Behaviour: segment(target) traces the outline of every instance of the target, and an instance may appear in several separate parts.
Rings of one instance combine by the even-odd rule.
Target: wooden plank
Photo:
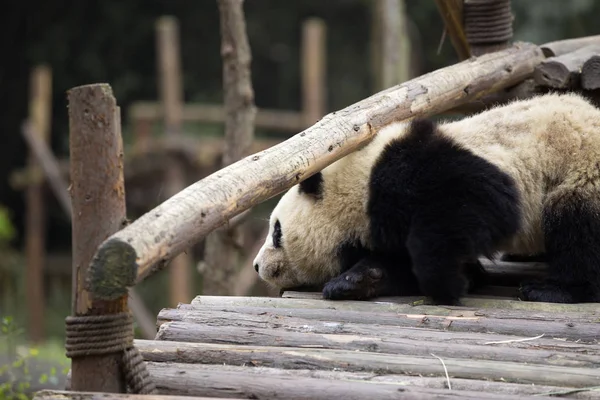
[[[159,71],[159,82],[161,102],[164,110],[164,120],[166,135],[173,137],[181,136],[182,130],[182,110],[183,100],[182,77],[180,62],[179,39],[179,29],[177,20],[173,17],[160,17],[156,24],[157,51]],[[189,301],[191,297],[191,256],[184,251],[173,258],[169,270],[169,296],[171,305]],[[187,186],[184,168],[179,159],[174,159],[169,163],[166,173],[167,197],[173,196]]]
[[[316,18],[310,18],[302,23],[301,64],[302,100],[302,107],[305,126],[309,126],[315,123],[325,115],[326,111],[326,93],[327,89],[326,80],[326,24],[322,19]]]
[[[536,82],[541,85],[559,89],[566,89],[575,87],[580,84],[580,76],[582,67],[586,61],[595,55],[600,54],[600,44],[594,44],[579,49],[573,52],[550,58],[544,61],[539,65],[535,69],[533,77]]]
[[[164,266],[183,250],[240,213],[282,192],[372,140],[380,128],[394,121],[434,114],[514,84],[529,76],[542,57],[539,47],[526,43],[519,43],[506,50],[472,59],[428,74],[379,93],[337,112],[330,113],[313,126],[280,144],[260,153],[245,158],[191,185],[141,217],[108,239],[98,250],[94,263],[103,265],[110,270],[137,271],[137,283]],[[122,282],[124,292],[127,283]]]
[[[230,345],[137,340],[136,345],[146,361],[153,362],[170,363],[174,362],[207,364],[248,365],[290,369],[322,369],[327,370],[338,369],[346,371],[385,371],[386,373],[431,376],[444,376],[444,369],[439,359],[433,356],[424,357],[343,350],[315,349],[309,348],[243,345]],[[537,384],[555,386],[584,387],[600,385],[600,375],[597,368],[568,367],[547,365],[530,364],[502,361],[472,360],[466,359],[448,358],[444,360],[450,378],[481,379],[528,384]]]
[[[247,307],[300,308],[380,312],[410,312],[414,306],[425,306],[423,301],[424,297],[383,297],[367,301],[328,301],[321,299],[314,299],[320,295],[308,293],[297,294],[309,297],[313,295],[313,298],[303,299],[296,298],[292,299],[285,298],[255,297],[197,296],[190,304],[197,309],[206,306],[216,306],[221,307],[240,306]],[[573,312],[597,315],[600,311],[597,303],[579,303],[575,304],[528,302],[509,300],[483,299],[474,297],[467,297],[462,300],[464,307],[477,308],[487,308],[536,312],[567,313]],[[452,309],[463,310],[463,307],[450,307],[428,306],[431,311],[441,309]]]
[[[382,371],[376,372],[353,372],[300,369],[290,370],[257,366],[247,367],[207,364],[181,364],[149,363],[148,367],[151,375],[161,389],[161,393],[175,393],[193,396],[204,395],[237,395],[244,398],[277,399],[298,398],[320,399],[324,398],[328,400],[336,398],[329,393],[320,391],[325,384],[332,381],[343,383],[361,382],[365,384],[376,385],[384,384],[399,387],[415,387],[448,390],[448,382],[447,377],[422,377],[390,374]],[[468,379],[450,378],[452,392],[459,393],[468,391],[488,394],[501,394],[510,398],[516,395],[537,395],[553,392],[563,392],[574,388],[540,385],[531,385]],[[290,379],[309,378],[309,385],[298,395],[301,397],[292,396],[288,383]],[[600,391],[575,391],[565,398],[585,400],[600,399]],[[181,375],[186,376],[185,380],[181,380]],[[369,395],[362,398],[371,398]]]
[[[532,348],[536,343],[535,339],[519,347],[487,345],[485,343],[493,342],[489,338],[484,342],[464,344],[456,343],[452,340],[443,342],[421,338],[413,331],[411,336],[405,338],[379,333],[377,325],[371,325],[371,333],[366,326],[362,334],[351,334],[347,332],[324,333],[287,331],[279,328],[251,328],[228,326],[208,326],[203,324],[180,322],[163,323],[156,338],[160,340],[178,342],[248,345],[327,349],[344,350],[417,356],[428,356],[433,353],[442,358],[469,358],[474,360],[505,361],[534,364],[594,368],[600,367],[600,356],[538,348]],[[600,350],[600,346],[596,346],[596,351]]]
[[[72,230],[73,276],[72,315],[103,315],[123,312],[127,310],[127,292],[110,301],[99,300],[94,296],[96,287],[111,289],[107,283],[113,276],[100,275],[94,282],[97,286],[87,287],[87,278],[91,273],[90,262],[98,245],[110,235],[122,228],[126,220],[125,193],[123,174],[123,148],[121,134],[120,112],[110,86],[105,84],[93,84],[74,88],[68,91],[69,122],[70,130],[71,190],[73,211]],[[90,357],[73,357],[72,362],[72,389],[124,393],[126,389],[120,366],[122,351],[112,354]]]
[[[28,186],[26,194],[25,237],[26,271],[26,301],[28,313],[28,327],[29,339],[34,343],[42,341],[44,337],[44,313],[45,307],[43,283],[43,272],[46,254],[46,217],[44,192],[42,184]],[[29,121],[39,141],[46,143],[50,140],[52,97],[52,80],[51,69],[47,66],[38,66],[31,72],[30,86]],[[39,169],[37,158],[33,154],[29,156],[28,168]]]
[[[136,400],[221,400],[223,397],[188,397],[172,395],[152,395],[146,394],[142,395],[134,394],[115,394],[111,393],[108,397],[106,393],[90,392],[82,392],[43,390],[36,393],[33,398],[35,400],[66,400],[70,399],[77,400],[105,400],[109,399]],[[242,400],[242,398],[227,397],[231,400]]]
[[[360,382],[332,382],[309,379],[296,380],[282,378],[284,379],[262,380],[253,383],[253,391],[243,390],[222,390],[216,384],[210,385],[203,391],[217,393],[217,397],[185,397],[178,395],[137,395],[125,394],[110,396],[111,399],[136,400],[156,400],[160,399],[171,400],[187,399],[192,400],[213,400],[225,398],[234,400],[245,398],[269,400],[280,399],[313,400],[329,399],[342,397],[346,400],[361,400],[367,398],[375,400],[397,400],[399,395],[404,400],[428,400],[433,398],[442,400],[449,399],[477,399],[481,398],[481,393],[469,391],[454,391],[422,388],[381,384],[377,385]],[[61,392],[44,391],[35,396],[36,400],[104,400],[108,397],[103,393]],[[527,399],[552,399],[549,397],[534,397],[523,395],[502,395],[486,394],[486,399],[506,399],[510,400]],[[231,392],[251,392],[247,397],[238,396],[233,397]],[[229,381],[222,387],[229,388],[238,386]],[[185,392],[187,386],[183,386],[178,392]],[[225,378],[232,378],[228,374]],[[181,374],[177,377],[181,379]],[[302,386],[307,384],[312,386]]]
[[[598,343],[598,323],[572,322],[562,322],[541,320],[487,318],[474,316],[467,313],[462,316],[439,316],[416,313],[398,314],[391,313],[383,314],[373,312],[369,313],[333,310],[310,310],[296,309],[289,317],[291,310],[270,309],[262,312],[257,309],[256,314],[234,313],[231,308],[224,311],[204,308],[198,311],[186,313],[186,319],[195,323],[204,323],[211,325],[229,326],[266,327],[276,328],[281,325],[300,323],[300,329],[315,329],[319,326],[325,325],[329,329],[323,329],[321,333],[354,333],[367,335],[374,334],[355,327],[356,331],[347,327],[347,323],[386,325],[386,328],[378,327],[384,331],[390,331],[388,326],[459,332],[476,332],[485,333],[492,332],[503,335],[512,335],[522,337],[532,337],[542,335],[548,338],[552,338],[575,341],[582,343]],[[294,318],[304,318],[301,323]]]
[[[383,325],[394,325],[398,315],[432,316],[453,318],[457,317],[470,318],[474,317],[483,318],[490,318],[510,320],[541,321],[548,320],[565,323],[600,323],[600,313],[570,313],[530,312],[518,310],[488,309],[449,307],[417,306],[407,306],[391,310],[372,308],[366,315],[364,311],[333,310],[328,308],[302,308],[227,306],[210,306],[196,307],[189,305],[181,305],[176,309],[163,308],[158,315],[158,322],[179,321],[193,320],[204,313],[210,313],[214,318],[218,318],[220,312],[240,315],[240,318],[253,319],[257,316],[265,315],[302,318],[308,320],[319,320],[326,321],[334,315],[337,322],[365,323],[367,321]]]

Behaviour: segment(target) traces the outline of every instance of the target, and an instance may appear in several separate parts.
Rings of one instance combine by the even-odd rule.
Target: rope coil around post
[[[93,316],[70,316],[66,318],[66,354],[68,358],[110,354],[123,352],[121,366],[129,391],[138,394],[151,394],[156,393],[156,388],[150,377],[143,359],[138,350],[133,344],[134,337],[133,330],[133,319],[130,312],[123,313]]]
[[[513,15],[511,9],[511,0],[469,0],[464,2],[463,9],[464,27],[467,40],[470,45],[488,45],[502,43],[509,41],[513,35],[513,26],[512,28]]]

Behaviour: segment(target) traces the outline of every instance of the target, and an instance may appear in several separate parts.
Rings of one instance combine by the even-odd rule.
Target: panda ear
[[[317,172],[317,173],[311,176],[305,180],[299,183],[299,193],[303,193],[312,197],[319,200],[322,196],[322,191],[323,177],[321,172]]]

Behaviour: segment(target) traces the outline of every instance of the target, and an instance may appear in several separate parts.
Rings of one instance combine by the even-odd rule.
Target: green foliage
[[[10,214],[9,210],[5,207],[0,205],[0,246],[4,246],[7,243],[11,241],[15,237],[16,233],[15,229],[12,223],[10,218]]]
[[[13,400],[23,400],[31,398],[33,386],[42,387],[56,387],[60,381],[60,375],[66,375],[69,369],[68,360],[64,355],[61,343],[61,354],[58,358],[54,353],[56,345],[51,345],[47,348],[32,347],[20,344],[24,330],[16,324],[11,316],[6,316],[1,318],[0,335],[0,399]],[[42,365],[48,364],[48,360],[62,366],[60,372],[55,364],[44,369]]]

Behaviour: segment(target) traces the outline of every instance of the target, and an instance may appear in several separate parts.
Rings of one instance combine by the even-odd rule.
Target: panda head
[[[292,188],[284,194],[270,216],[268,234],[254,261],[254,267],[263,281],[280,289],[286,289],[301,286],[322,284],[335,275],[337,266],[335,261],[336,241],[339,234],[339,228],[332,212],[330,202],[326,199],[327,193],[322,172],[318,172]]]

